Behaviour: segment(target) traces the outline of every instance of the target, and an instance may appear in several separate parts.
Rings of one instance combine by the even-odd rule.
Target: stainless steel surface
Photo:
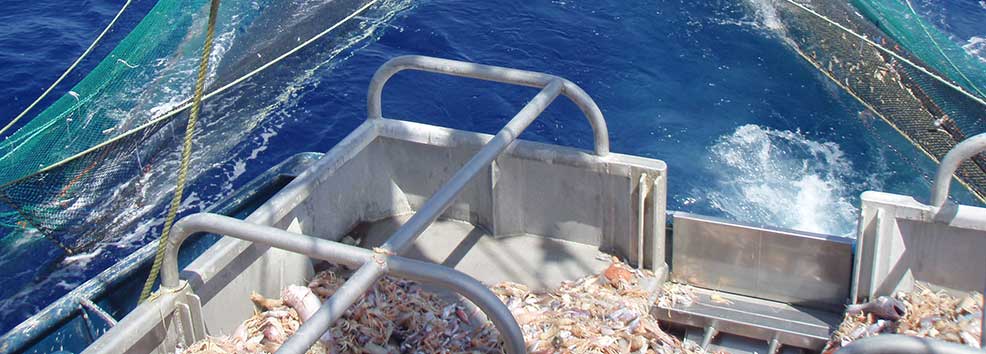
[[[983,271],[986,267],[986,258],[982,255],[986,246],[986,208],[949,204],[940,209],[919,202],[912,197],[876,192],[865,192],[861,198],[861,215],[856,249],[855,270],[852,287],[852,302],[857,303],[865,302],[877,297],[914,289],[916,283],[921,282],[935,289],[943,289],[954,293],[980,291],[986,286]],[[950,210],[946,216],[938,210]]]
[[[413,243],[416,238],[446,210],[463,190],[474,176],[487,166],[510,144],[517,138],[520,134],[561,92],[562,82],[556,79],[551,81],[487,143],[435,193],[428,200],[417,212],[380,247],[383,251],[401,254]],[[298,331],[298,338],[288,340],[279,352],[288,353],[301,353],[318,339],[314,334],[324,333],[359,296],[370,288],[385,272],[380,263],[373,262],[363,264],[354,276],[359,276],[346,281],[340,289],[346,291],[337,291],[318,311],[318,319],[304,324]],[[513,342],[508,342],[507,352],[524,353],[523,337],[518,328],[516,334],[521,334],[519,348],[510,346],[516,343],[516,338],[510,338]],[[510,320],[516,328],[516,323],[511,316]]]
[[[869,337],[854,341],[834,353],[838,354],[982,354],[983,351],[966,345],[933,339],[893,334],[882,335]]]
[[[710,345],[715,337],[718,333],[718,330],[712,325],[707,325],[704,329],[702,341],[700,342],[699,346],[704,349],[708,350]]]
[[[674,233],[672,260],[672,279],[695,286],[788,303],[840,310],[849,297],[853,257],[851,239],[831,236],[745,225],[719,219],[680,212],[673,213]]]
[[[561,82],[557,80],[552,80],[519,112],[487,143],[435,193],[427,201],[411,218],[408,222],[399,229],[381,247],[399,254],[406,250],[415,239],[450,206],[455,199],[467,185],[482,169],[486,167],[529,126],[559,94],[561,89]]]
[[[95,314],[108,324],[109,327],[113,327],[119,322],[114,318],[102,308],[87,298],[79,298],[79,304],[84,308],[94,313]]]
[[[945,203],[948,197],[951,181],[954,173],[963,162],[986,150],[986,133],[982,133],[966,139],[953,147],[940,162],[931,190],[930,205],[936,207],[942,207]]]
[[[254,224],[222,215],[205,213],[198,213],[181,218],[173,227],[172,236],[167,244],[161,270],[162,288],[168,288],[173,289],[179,286],[177,255],[181,245],[188,237],[198,233],[212,233],[234,238],[276,247],[277,248],[318,258],[324,257],[333,262],[353,267],[360,266],[367,262],[372,260],[372,254],[367,250],[331,241],[311,237],[273,227]]]
[[[912,197],[878,192],[864,192],[861,198],[861,213],[851,295],[853,302],[860,303],[879,296],[912,290],[916,282],[926,282],[932,287],[958,292],[981,291],[986,284],[982,276],[982,269],[986,268],[986,260],[982,250],[986,248],[986,209],[976,207],[946,203],[953,174],[960,164],[986,150],[986,134],[979,134],[957,144],[941,161],[931,191],[930,205],[923,204]]]
[[[492,66],[431,57],[409,55],[395,58],[390,60],[378,69],[371,80],[368,93],[368,119],[382,118],[381,101],[383,87],[390,78],[397,73],[404,70],[417,70],[505,83],[532,87],[545,88],[553,81],[557,80],[562,84],[561,93],[570,99],[580,108],[593,128],[595,145],[595,153],[600,156],[605,156],[609,154],[609,140],[607,126],[601,111],[589,95],[584,92],[579,86],[565,79],[552,75],[516,69]]]
[[[766,354],[776,354],[780,348],[782,346],[781,345],[780,341],[775,338],[772,338],[769,342],[768,348]]]
[[[729,334],[760,340],[766,348],[768,341],[776,339],[780,344],[817,351],[821,349],[828,340],[830,334],[842,321],[841,312],[831,312],[815,309],[794,306],[787,304],[739,295],[718,292],[705,289],[696,289],[697,300],[689,306],[678,304],[670,308],[655,307],[651,313],[660,320],[676,324],[700,328],[712,326],[723,336]]]
[[[507,281],[523,284],[534,290],[548,290],[558,287],[563,282],[601,273],[610,265],[609,259],[601,257],[598,245],[589,245],[560,239],[524,234],[496,237],[484,228],[461,221],[441,219],[431,225],[402,256],[409,258],[443,265],[466,274],[486,284],[496,284]],[[350,235],[360,240],[360,247],[371,249],[380,245],[408,219],[406,215],[378,221],[365,223],[357,227]]]
[[[105,334],[98,339],[82,353],[87,354],[120,353],[135,352],[139,350],[145,352],[170,352],[174,349],[177,338],[170,334],[177,333],[175,317],[175,304],[188,293],[188,288],[182,288],[178,291],[161,292],[152,301],[148,301],[139,306]]]
[[[637,259],[640,260],[637,265],[639,269],[644,269],[644,261],[645,235],[645,226],[646,216],[645,204],[646,198],[649,191],[649,187],[646,174],[641,174],[638,183],[638,191],[637,195],[638,209],[638,216],[637,220],[638,224]],[[658,264],[654,264],[655,267]]]
[[[654,216],[651,231],[651,260],[652,268],[657,278],[662,281],[667,279],[669,267],[666,261],[666,234],[667,230],[666,223],[667,212],[666,207],[667,194],[665,181],[666,175],[656,175],[653,181],[652,190],[651,209]]]

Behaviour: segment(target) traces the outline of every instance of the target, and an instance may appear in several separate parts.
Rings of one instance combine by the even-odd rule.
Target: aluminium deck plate
[[[662,321],[701,328],[714,327],[717,331],[762,340],[768,342],[776,338],[780,344],[813,350],[820,350],[826,343],[831,333],[841,322],[841,314],[794,306],[787,304],[738,295],[718,292],[704,289],[696,289],[697,297],[693,303],[688,305],[677,304],[669,308],[654,307],[652,313]]]

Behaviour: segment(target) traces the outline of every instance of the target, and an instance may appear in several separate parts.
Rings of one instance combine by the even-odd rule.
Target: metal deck
[[[573,280],[602,272],[610,263],[607,255],[601,253],[597,246],[527,234],[495,237],[482,228],[465,222],[450,220],[438,220],[427,229],[405,254],[409,258],[441,264],[467,274],[488,285],[509,281],[523,284],[535,289],[551,289],[559,286],[562,281]],[[363,239],[361,246],[368,248],[379,246],[410,217],[406,215],[360,225],[352,235]]]

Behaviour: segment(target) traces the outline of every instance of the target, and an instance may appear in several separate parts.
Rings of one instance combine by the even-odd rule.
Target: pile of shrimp
[[[524,285],[513,283],[502,283],[494,286],[493,290],[509,308],[523,330],[528,353],[706,353],[694,342],[684,342],[662,330],[657,320],[650,313],[655,301],[652,293],[644,289],[641,283],[644,278],[653,276],[646,271],[634,269],[614,258],[608,268],[601,273],[561,284],[558,288],[546,292],[532,291]],[[683,287],[668,282],[662,295],[656,299],[658,303],[688,302],[694,300]]]
[[[345,353],[454,352],[498,353],[502,351],[499,335],[491,323],[466,316],[466,307],[459,303],[448,301],[433,293],[424,290],[415,282],[384,276],[375,286],[360,297],[331,328],[307,353]],[[310,281],[307,287],[292,285],[283,290],[280,299],[269,299],[254,293],[251,299],[257,307],[256,313],[240,325],[233,335],[209,338],[197,342],[179,353],[185,354],[196,353],[274,353],[325,300],[337,291],[345,280],[337,274],[344,273],[336,268],[320,272]]]
[[[880,298],[869,304],[851,306],[842,323],[834,333],[823,353],[831,353],[857,339],[883,334],[898,334],[935,339],[972,346],[978,348],[980,344],[983,298],[982,294],[976,293],[956,297],[944,291],[934,291],[919,282],[913,292],[898,292],[891,298]],[[902,314],[883,310],[877,304],[877,300],[887,302],[892,301],[905,309]]]

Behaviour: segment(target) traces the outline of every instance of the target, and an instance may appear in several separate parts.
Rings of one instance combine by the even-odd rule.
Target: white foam
[[[782,35],[784,34],[784,27],[778,16],[776,8],[771,0],[746,0],[741,3],[745,5],[744,14],[741,18],[736,18],[731,14],[734,13],[732,5],[727,5],[723,10],[728,14],[722,15],[717,15],[712,18],[713,22],[723,25],[732,25],[750,28],[763,31],[767,33]]]
[[[862,186],[853,181],[858,179],[851,163],[837,144],[829,142],[819,142],[809,139],[799,132],[781,131],[754,125],[743,125],[732,134],[721,137],[710,149],[713,168],[712,174],[716,180],[717,190],[707,194],[710,205],[737,220],[813,232],[842,235],[847,235],[853,232],[857,209],[852,202],[852,198]]]
[[[337,57],[359,43],[367,43],[366,39],[373,37],[379,28],[386,26],[395,15],[409,8],[410,1],[385,1],[380,9],[385,13],[375,20],[371,21],[341,44],[331,50],[326,60],[309,67],[294,71],[270,104],[252,112],[244,112],[235,107],[227,107],[225,101],[215,101],[217,116],[203,122],[195,138],[196,150],[192,158],[192,165],[204,167],[191,169],[189,180],[194,180],[200,172],[216,166],[224,166],[219,177],[220,192],[210,195],[191,193],[184,198],[181,211],[201,210],[232,192],[233,182],[246,173],[249,167],[249,161],[259,159],[269,148],[270,139],[277,135],[289,114],[285,113],[296,106],[303,96],[304,88],[318,85],[318,71],[346,58]],[[171,171],[177,170],[179,154],[176,149],[173,153],[154,162],[154,168],[127,183],[139,183],[138,189],[143,203],[115,216],[111,223],[119,225],[129,225],[137,221],[125,234],[103,242],[100,247],[108,246],[123,249],[139,246],[146,241],[151,232],[162,225],[164,221],[162,217],[148,217],[169,198],[175,183]],[[185,78],[194,73],[194,61],[166,64],[171,66],[158,81],[166,82],[159,96],[144,97],[158,114],[178,106],[191,88],[191,83]],[[235,38],[229,31],[218,35],[212,61],[220,64],[224,54]],[[246,137],[252,138],[241,147],[249,151],[248,155],[242,158],[230,158],[238,154],[229,152]],[[126,190],[126,182],[113,193],[119,193]]]
[[[974,36],[968,39],[966,44],[962,45],[962,47],[967,53],[976,58],[986,64],[986,37],[980,36]]]
[[[83,268],[87,266],[90,261],[91,261],[102,253],[104,249],[102,248],[97,248],[90,252],[66,257],[62,262],[62,264],[71,264]]]
[[[747,0],[748,5],[754,10],[755,19],[757,24],[762,28],[774,31],[780,31],[783,27],[782,23],[779,19],[776,9],[770,0]]]

